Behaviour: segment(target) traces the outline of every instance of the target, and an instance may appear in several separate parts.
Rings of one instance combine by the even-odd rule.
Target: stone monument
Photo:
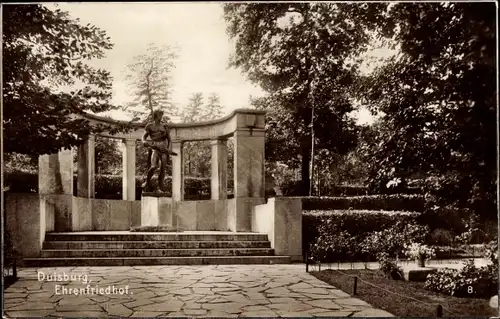
[[[164,116],[162,110],[157,110],[153,112],[153,121],[147,124],[145,128],[145,132],[142,139],[144,145],[152,150],[150,159],[150,167],[147,173],[146,181],[143,186],[143,191],[148,192],[156,192],[158,189],[162,192],[166,192],[164,184],[165,168],[169,155],[177,155],[176,153],[172,152],[171,147],[172,146],[170,134],[170,130],[169,125],[162,122]],[[152,184],[151,180],[158,167],[160,170],[158,176],[158,187],[155,189]]]
[[[142,141],[145,146],[150,149],[150,164],[145,183],[142,185],[143,189],[141,201],[141,227],[134,230],[153,230],[157,228],[162,231],[174,229],[172,218],[172,200],[166,192],[164,181],[167,162],[170,156],[175,156],[178,154],[171,150],[172,145],[169,125],[163,122],[164,118],[163,111],[157,110],[153,112],[153,120],[146,125]],[[152,178],[159,167],[158,182],[156,188],[152,182]]]

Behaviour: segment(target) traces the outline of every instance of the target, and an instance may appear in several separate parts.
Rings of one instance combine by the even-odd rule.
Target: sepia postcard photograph
[[[191,318],[368,317],[494,318],[499,316],[498,205],[498,4],[493,1],[451,2],[411,1],[254,1],[186,2],[36,2],[1,4],[1,87],[2,311],[3,318],[47,317],[52,318],[163,317]]]

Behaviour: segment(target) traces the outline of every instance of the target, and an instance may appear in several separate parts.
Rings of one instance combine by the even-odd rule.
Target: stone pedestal
[[[159,226],[174,227],[174,220],[172,212],[172,198],[166,196],[162,193],[143,193],[141,200],[141,227],[155,227]]]

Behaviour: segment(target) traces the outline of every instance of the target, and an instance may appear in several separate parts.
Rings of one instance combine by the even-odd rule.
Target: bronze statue
[[[158,177],[158,186],[161,191],[165,192],[164,182],[165,170],[169,154],[170,155],[178,155],[171,150],[172,146],[170,134],[170,129],[168,124],[162,123],[163,117],[163,111],[159,110],[155,110],[153,113],[153,121],[147,124],[145,128],[145,132],[142,139],[144,146],[149,147],[151,151],[150,162],[150,167],[147,173],[147,178],[143,186],[144,191],[150,192],[153,191],[153,187],[151,183],[151,179],[159,165],[160,171]]]

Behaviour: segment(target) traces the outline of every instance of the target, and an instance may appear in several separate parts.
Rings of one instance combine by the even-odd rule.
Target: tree
[[[177,113],[174,105],[171,100],[172,83],[171,82],[171,72],[175,65],[174,63],[177,56],[175,49],[169,46],[158,46],[153,43],[149,44],[145,53],[134,57],[133,63],[127,65],[125,78],[134,97],[134,101],[125,106],[125,110],[129,112],[135,120],[139,120],[146,121],[150,119],[153,111],[157,109],[163,110],[166,115],[171,116]]]
[[[118,148],[117,141],[113,139],[97,137],[95,145],[95,160],[96,174],[115,174],[121,169],[122,159],[122,154]]]
[[[193,123],[201,120],[203,116],[203,108],[204,102],[203,93],[197,92],[198,93],[193,93],[189,100],[188,104],[187,104],[182,113],[182,121],[185,123]]]
[[[221,117],[222,109],[219,96],[215,93],[210,94],[206,105],[201,91],[193,94],[192,95],[182,114],[182,119],[184,123],[193,123],[203,121],[213,120]],[[211,159],[211,151],[209,143],[206,141],[194,141],[186,144],[184,151],[186,160],[185,163],[186,174],[192,176],[207,177],[210,171]]]
[[[3,6],[3,49],[3,137],[4,153],[14,152],[33,155],[54,153],[63,148],[67,148],[81,144],[90,133],[98,133],[110,128],[103,126],[92,127],[87,120],[72,117],[73,114],[82,114],[88,111],[97,113],[113,109],[109,102],[111,97],[111,78],[108,71],[94,68],[85,63],[86,60],[103,58],[107,50],[111,49],[113,45],[105,32],[89,24],[85,26],[79,24],[79,20],[71,18],[68,13],[59,9],[51,10],[41,5],[33,4]],[[83,88],[64,93],[64,88],[74,88],[79,86]],[[121,127],[111,131],[126,129]]]
[[[363,85],[365,102],[382,114],[382,128],[377,136],[377,149],[372,149],[369,155],[372,160],[372,181],[394,178],[405,179],[416,173],[425,173],[427,190],[446,204],[451,204],[480,211],[490,211],[496,215],[495,202],[497,172],[496,143],[496,77],[495,8],[494,3],[425,3],[415,4],[399,3],[391,7],[386,18],[398,27],[383,34],[401,48],[399,54],[367,78]]]
[[[309,193],[310,181],[310,166],[314,167],[311,158],[314,148],[328,150],[337,154],[345,153],[354,146],[356,133],[354,123],[348,115],[353,109],[350,97],[351,86],[355,83],[359,64],[353,59],[367,49],[371,39],[369,30],[380,26],[376,22],[383,16],[386,4],[294,3],[276,3],[274,4],[225,4],[224,13],[228,25],[227,30],[230,37],[236,40],[236,50],[229,65],[241,68],[251,81],[257,83],[270,94],[271,107],[280,109],[279,118],[286,120],[283,124],[292,125],[285,130],[291,134],[286,137],[294,153],[300,156],[303,187],[303,193]]]
[[[213,93],[209,95],[207,104],[206,105],[203,116],[203,120],[212,120],[221,118],[223,115],[222,107],[220,103],[220,97],[217,93]]]
[[[171,80],[171,74],[177,54],[174,48],[170,46],[160,46],[151,43],[147,46],[146,53],[134,57],[133,62],[126,66],[125,79],[134,97],[134,101],[122,108],[132,116],[132,121],[139,121],[145,124],[152,120],[152,115],[153,111],[158,109],[163,111],[166,116],[172,116],[177,114],[176,106],[172,103],[171,98],[172,85]],[[142,144],[138,144],[137,151],[139,159],[139,173],[143,175],[149,168],[151,163],[152,151],[151,149],[146,150]],[[167,163],[167,171],[171,171],[171,165]]]
[[[5,173],[9,172],[18,171],[29,172],[36,173],[38,166],[38,156],[14,153],[5,153],[3,156],[3,169]]]

